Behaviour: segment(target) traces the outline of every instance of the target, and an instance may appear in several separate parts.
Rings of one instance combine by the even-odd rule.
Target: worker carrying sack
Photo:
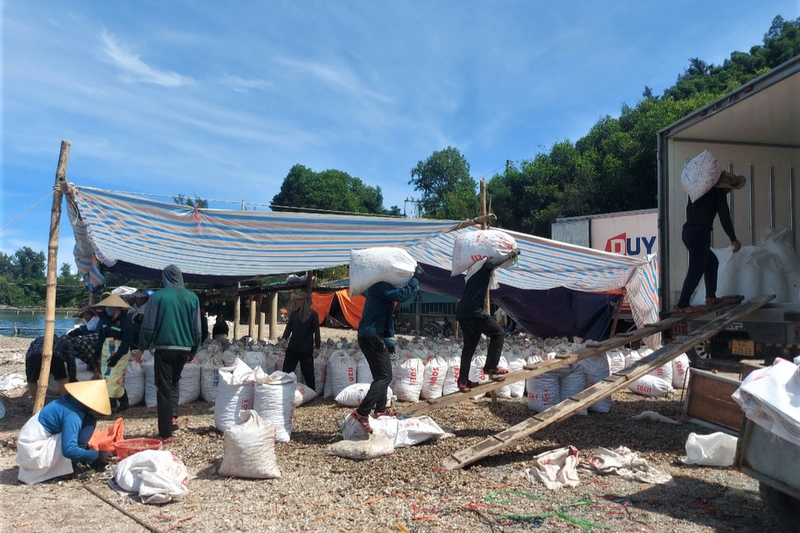
[[[403,249],[390,247],[377,247],[360,250],[351,250],[350,259],[350,293],[351,297],[361,294],[377,282],[386,282],[397,288],[405,286],[413,275],[417,266],[417,261],[413,259],[409,253]]]
[[[686,163],[681,175],[681,186],[692,202],[703,196],[717,184],[722,173],[722,170],[717,163],[717,161],[706,149],[704,151]]]
[[[517,246],[516,240],[510,235],[504,232],[496,230],[481,230],[479,231],[469,231],[459,234],[455,240],[453,251],[451,276],[456,276],[468,270],[475,264],[480,261],[504,255],[509,255]],[[509,260],[508,264],[504,263],[501,267],[511,266],[513,260]]]

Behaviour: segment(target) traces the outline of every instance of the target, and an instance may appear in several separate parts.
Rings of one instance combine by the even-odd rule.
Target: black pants
[[[716,256],[710,249],[711,241],[711,233],[706,229],[702,228],[684,227],[682,233],[682,240],[688,251],[689,259],[689,265],[678,303],[678,307],[688,307],[693,293],[699,284],[701,278],[704,278],[706,295],[707,299],[716,297],[718,269],[719,262]]]
[[[375,412],[381,412],[386,410],[387,392],[393,377],[390,355],[382,338],[371,336],[367,337],[358,337],[359,346],[366,358],[373,377],[373,381],[366,395],[357,410],[359,414],[366,416],[374,408]]]
[[[310,387],[316,391],[315,384],[313,352],[307,352],[287,349],[282,369],[283,372],[288,373],[294,372],[299,362],[304,380],[307,386]]]
[[[463,335],[464,343],[462,353],[458,383],[466,383],[469,379],[469,373],[472,359],[480,340],[481,334],[485,334],[489,339],[486,364],[483,371],[491,371],[497,368],[500,358],[504,342],[505,332],[501,326],[489,315],[483,315],[475,318],[458,320]]]
[[[157,388],[157,413],[159,436],[164,439],[172,436],[172,418],[178,418],[179,385],[180,377],[184,366],[192,353],[185,351],[156,349],[154,356],[155,383]]]

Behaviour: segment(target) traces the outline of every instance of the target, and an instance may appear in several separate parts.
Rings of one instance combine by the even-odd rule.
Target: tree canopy
[[[573,143],[567,140],[555,143],[549,151],[507,166],[504,174],[496,174],[487,185],[493,208],[501,227],[549,237],[552,219],[561,216],[575,216],[649,208],[657,206],[657,172],[656,135],[659,130],[795,56],[800,54],[800,18],[789,22],[777,16],[764,37],[763,45],[752,47],[748,53],[735,52],[720,65],[711,65],[698,58],[691,58],[688,66],[672,87],[667,88],[661,96],[654,96],[651,87],[644,86],[643,99],[634,106],[623,105],[619,118],[601,117],[586,135]]]
[[[421,192],[420,207],[422,216],[428,218],[463,220],[469,218],[473,218],[479,214],[478,201],[476,190],[476,182],[469,174],[469,164],[466,159],[457,148],[449,147],[440,151],[436,151],[424,161],[419,161],[411,171],[412,178],[408,183],[414,185],[415,189]]]
[[[317,172],[297,163],[290,170],[283,182],[279,193],[273,197],[271,206],[274,211],[290,211],[294,208],[315,209],[327,211],[395,215],[400,215],[399,207],[393,206],[387,210],[383,205],[383,196],[380,186],[374,187],[365,184],[358,178],[353,177],[345,172],[331,169]]]

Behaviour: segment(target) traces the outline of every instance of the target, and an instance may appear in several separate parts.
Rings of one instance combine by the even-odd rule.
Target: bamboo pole
[[[263,309],[264,295],[261,295],[259,299],[259,303],[257,307],[258,311],[258,340],[264,340],[267,334],[266,327],[266,315]]]
[[[269,340],[273,341],[277,339],[277,326],[278,304],[278,298],[276,292],[272,292],[268,294],[270,310],[269,331]]]
[[[60,223],[63,194],[68,188],[66,173],[71,144],[70,140],[62,140],[57,167],[51,212],[48,249],[45,313],[45,327],[42,360],[38,385],[34,402],[33,414],[37,413],[43,408],[49,379],[53,349],[53,340],[55,329],[55,314],[57,274],[57,259]]]
[[[623,292],[619,299],[618,303],[616,307],[615,312],[610,331],[609,338],[613,338],[616,334],[616,330],[619,320],[621,314],[621,310],[627,293],[623,290]]]
[[[234,324],[233,339],[234,341],[239,339],[239,325],[241,317],[241,298],[238,291],[241,283],[237,283],[237,294],[234,300]]]
[[[256,295],[252,295],[250,299],[249,327],[248,335],[252,338],[256,338],[257,333],[256,330],[256,318],[257,308]]]

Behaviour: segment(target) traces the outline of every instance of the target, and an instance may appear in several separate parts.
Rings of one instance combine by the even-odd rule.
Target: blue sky
[[[2,159],[0,228],[47,194],[52,186],[61,138],[73,141],[67,178],[78,185],[159,194],[196,194],[204,198],[269,204],[292,165],[299,163],[318,171],[333,167],[382,188],[385,206],[400,205],[416,194],[408,183],[411,168],[437,150],[455,145],[468,159],[473,177],[490,177],[510,161],[529,159],[562,139],[578,140],[602,115],[618,116],[622,104],[636,105],[646,84],[659,94],[674,82],[693,56],[715,64],[760,42],[776,14],[790,20],[800,16],[800,0],[720,1],[470,1],[340,2],[272,1],[266,2],[156,1],[119,2],[37,0],[2,4]],[[10,254],[24,245],[46,252],[51,201],[46,200],[0,234],[0,250]],[[72,233],[64,213],[58,263],[71,262]]]

